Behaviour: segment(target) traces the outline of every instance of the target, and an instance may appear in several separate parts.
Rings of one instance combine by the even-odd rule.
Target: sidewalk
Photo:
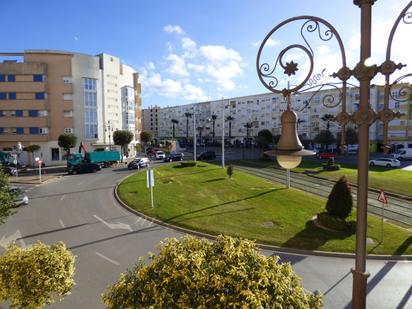
[[[63,176],[65,174],[52,174],[48,175],[46,174],[42,174],[41,181],[41,183],[38,175],[20,176],[16,177],[14,176],[10,176],[8,181],[12,184],[36,184],[48,182],[49,180],[59,178]]]

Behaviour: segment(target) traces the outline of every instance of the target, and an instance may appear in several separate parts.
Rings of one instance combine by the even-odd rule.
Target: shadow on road
[[[51,197],[66,195],[77,194],[82,193],[95,191],[102,190],[112,189],[114,188],[114,184],[113,186],[102,187],[85,190],[73,191],[56,193],[54,194],[49,194],[34,196],[30,196],[30,199],[37,199]]]

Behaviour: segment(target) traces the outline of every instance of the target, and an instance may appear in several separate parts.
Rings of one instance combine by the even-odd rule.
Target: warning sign
[[[385,194],[383,190],[380,190],[380,193],[378,197],[378,201],[383,202],[381,203],[387,204],[388,202],[387,196]]]

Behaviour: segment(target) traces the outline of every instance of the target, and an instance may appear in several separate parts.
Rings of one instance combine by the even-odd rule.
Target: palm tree
[[[192,116],[192,113],[187,112],[184,114],[186,118],[186,138],[188,141],[189,137],[189,118],[193,117]]]
[[[330,120],[331,122],[334,118],[334,116],[330,114],[326,114],[322,116],[321,119],[323,121],[327,122],[327,125],[326,130],[329,131],[330,125]]]
[[[231,129],[232,121],[235,119],[231,116],[227,116],[226,119],[229,123],[229,142],[232,136],[231,135]]]
[[[173,125],[172,130],[172,137],[174,140],[175,136],[175,125],[179,123],[179,121],[175,119],[172,119],[171,121],[172,123],[172,127]]]
[[[211,116],[213,127],[212,135],[213,141],[214,143],[215,135],[215,122],[217,118],[217,115],[213,115]]]

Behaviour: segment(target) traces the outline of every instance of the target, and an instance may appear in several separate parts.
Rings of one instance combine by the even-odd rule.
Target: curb
[[[156,219],[138,211],[130,207],[125,203],[121,200],[118,194],[118,188],[121,182],[122,182],[132,175],[128,175],[115,185],[114,194],[115,198],[120,205],[128,211],[149,221],[164,227],[177,231],[201,237],[215,241],[217,236],[197,231],[173,225],[160,220]],[[274,245],[265,244],[261,244],[256,242],[256,244],[260,249],[274,251],[278,253],[285,253],[297,255],[316,256],[330,257],[337,258],[349,258],[354,259],[356,256],[352,253],[344,253],[324,251],[319,251],[315,250],[313,251],[300,249],[279,247]],[[412,261],[412,255],[367,255],[367,260],[379,260],[402,261]]]

